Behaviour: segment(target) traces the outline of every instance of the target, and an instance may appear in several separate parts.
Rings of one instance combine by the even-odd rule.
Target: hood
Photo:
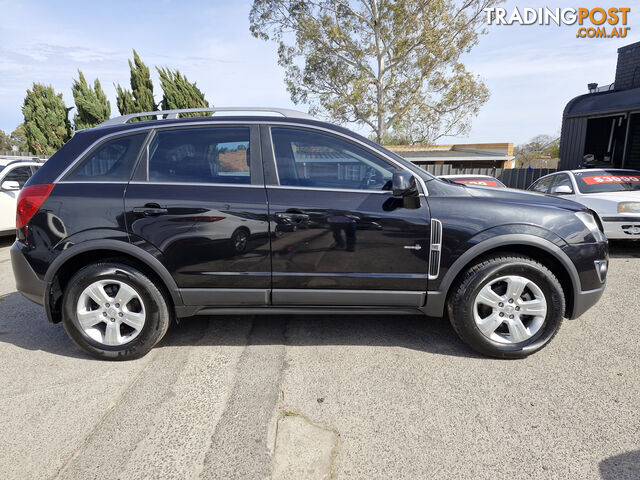
[[[484,187],[463,186],[469,194],[475,197],[490,199],[507,203],[555,208],[573,211],[578,211],[585,210],[585,206],[576,202],[554,196],[508,188],[501,189]]]
[[[604,199],[618,202],[627,201],[640,201],[640,189],[635,191],[609,192],[595,193],[581,194],[582,198],[586,200],[590,198],[599,199]]]

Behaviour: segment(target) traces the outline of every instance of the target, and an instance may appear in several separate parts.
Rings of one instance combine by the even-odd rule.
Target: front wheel
[[[165,297],[152,281],[141,271],[128,265],[117,263],[103,263],[87,266],[79,270],[70,280],[63,299],[63,325],[68,334],[77,345],[92,356],[102,359],[123,360],[138,358],[146,354],[165,334],[170,322],[170,315]]]
[[[501,255],[486,258],[470,268],[455,285],[448,303],[449,317],[455,330],[463,341],[480,353],[499,358],[522,358],[541,349],[555,336],[563,320],[565,300],[563,291],[557,279],[549,269],[531,258],[513,255]]]

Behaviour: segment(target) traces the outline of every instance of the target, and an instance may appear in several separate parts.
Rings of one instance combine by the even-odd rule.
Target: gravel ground
[[[578,320],[566,322],[550,346],[525,360],[507,361],[479,357],[462,344],[445,320],[426,321],[418,317],[325,316],[196,318],[171,329],[164,341],[143,359],[118,364],[89,359],[69,341],[60,325],[47,324],[43,310],[15,292],[8,255],[8,240],[0,244],[0,474],[0,479],[54,478],[328,478],[369,479],[373,478],[566,479],[640,479],[640,320],[640,245],[614,243],[607,291],[599,304]]]

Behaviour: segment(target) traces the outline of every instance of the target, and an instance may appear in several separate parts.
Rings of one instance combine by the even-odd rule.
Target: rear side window
[[[14,181],[18,182],[21,189],[27,181],[28,181],[32,174],[30,166],[23,166],[21,167],[16,167],[9,171],[4,178],[3,181]]]
[[[129,181],[135,163],[147,133],[120,137],[107,141],[96,148],[65,177],[64,181],[80,181],[85,182],[108,181]]]
[[[250,127],[209,127],[201,128],[166,130],[158,131],[149,148],[148,181],[157,182],[251,184],[250,167]]]

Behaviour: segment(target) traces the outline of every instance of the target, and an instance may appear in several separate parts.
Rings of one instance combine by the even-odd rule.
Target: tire
[[[557,332],[564,317],[565,299],[561,285],[550,270],[535,260],[521,255],[505,254],[484,258],[466,271],[452,289],[448,304],[449,317],[454,330],[464,342],[479,353],[498,358],[523,358],[541,349],[550,342]]]
[[[68,335],[78,346],[93,357],[109,360],[128,360],[142,357],[152,349],[164,336],[169,326],[171,317],[167,300],[162,292],[143,272],[129,265],[111,262],[86,266],[79,270],[69,281],[63,299],[63,325]],[[124,304],[117,303],[120,298]]]

